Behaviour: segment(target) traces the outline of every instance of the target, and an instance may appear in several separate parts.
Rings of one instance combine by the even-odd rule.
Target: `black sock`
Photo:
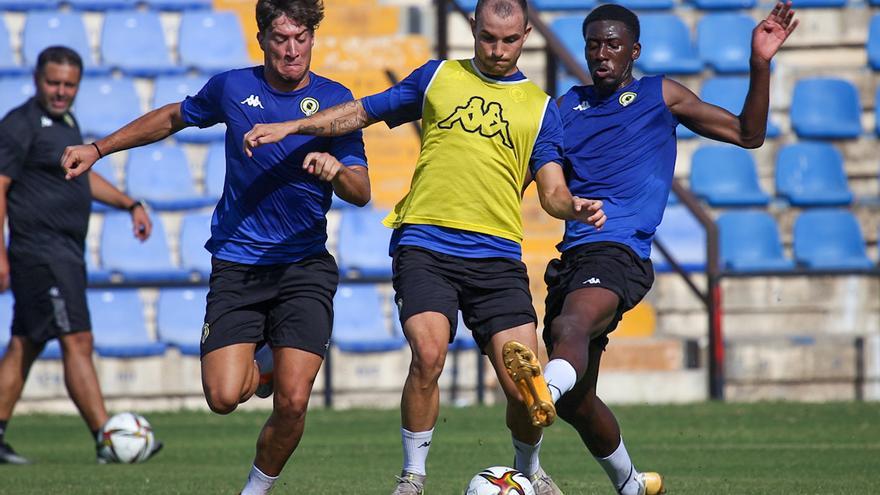
[[[0,420],[0,444],[4,443],[5,439],[5,434],[8,422],[8,420]]]
[[[100,430],[98,429],[94,429],[96,430],[91,430],[92,438],[94,440],[97,442],[98,440],[98,434]]]

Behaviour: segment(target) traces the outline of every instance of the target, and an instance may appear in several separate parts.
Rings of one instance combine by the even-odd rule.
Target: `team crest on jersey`
[[[625,107],[632,103],[636,98],[637,94],[633,92],[623,92],[619,98],[619,102],[621,106]]]
[[[503,109],[498,102],[486,102],[481,96],[472,96],[466,105],[456,107],[450,115],[438,123],[438,127],[442,129],[451,129],[458,123],[464,131],[471,133],[478,133],[482,136],[491,139],[498,137],[507,148],[514,149],[509,131],[509,122],[503,118]]]
[[[320,106],[319,102],[315,98],[311,97],[307,97],[300,101],[300,108],[305,116],[310,116],[314,114],[319,110]]]
[[[509,93],[512,99],[517,103],[523,102],[527,99],[527,95],[524,89],[518,86],[514,86],[510,89]]]

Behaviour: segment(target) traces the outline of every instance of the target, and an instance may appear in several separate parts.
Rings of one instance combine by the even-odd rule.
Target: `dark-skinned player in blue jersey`
[[[203,388],[211,410],[226,415],[253,395],[268,396],[274,390],[274,408],[259,437],[254,462],[243,495],[267,494],[301,439],[311,390],[329,344],[333,315],[333,299],[339,278],[334,258],[326,251],[326,216],[334,192],[342,199],[362,207],[371,199],[361,131],[335,137],[290,136],[247,157],[242,149],[243,135],[256,124],[297,119],[354,99],[348,88],[309,71],[315,30],[324,16],[322,0],[258,0],[256,7],[258,38],[264,54],[264,65],[225,72],[212,77],[197,95],[152,111],[92,145],[69,147],[61,160],[70,178],[82,174],[104,155],[161,140],[188,126],[206,127],[222,122],[227,125],[226,150],[227,170],[223,194],[215,211],[207,248],[214,256],[201,343]],[[261,378],[274,360],[274,380],[261,382]],[[260,352],[259,365],[255,361],[255,349],[264,342],[272,352]],[[265,353],[275,359],[261,359]]]
[[[642,299],[653,283],[653,269],[649,258],[652,238],[662,218],[671,185],[676,154],[676,125],[680,122],[702,136],[748,148],[760,147],[764,141],[769,105],[770,61],[797,25],[791,5],[779,3],[753,31],[749,91],[740,116],[702,101],[683,85],[660,76],[633,78],[633,64],[640,54],[638,17],[619,5],[603,5],[590,12],[582,26],[586,59],[594,85],[574,87],[558,101],[563,124],[568,185],[573,195],[603,200],[608,219],[602,231],[583,223],[567,222],[564,238],[559,247],[562,257],[550,262],[544,278],[548,284],[544,336],[550,358],[544,373],[560,418],[571,424],[621,495],[652,495],[664,492],[663,480],[658,473],[638,473],[626,451],[615,416],[595,393],[601,355],[621,317]]]

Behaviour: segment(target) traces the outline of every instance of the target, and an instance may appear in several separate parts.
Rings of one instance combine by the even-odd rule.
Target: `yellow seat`
[[[624,315],[622,319],[614,333],[614,337],[637,337],[641,338],[653,336],[656,330],[656,312],[652,305],[648,301],[643,301]]]

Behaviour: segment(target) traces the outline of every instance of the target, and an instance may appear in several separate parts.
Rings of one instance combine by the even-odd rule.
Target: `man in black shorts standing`
[[[98,431],[108,418],[92,358],[93,345],[90,318],[86,300],[86,267],[84,259],[84,246],[93,199],[131,212],[135,237],[145,241],[151,233],[151,222],[142,204],[128,197],[95,172],[68,183],[59,161],[65,146],[83,143],[79,128],[70,110],[82,75],[82,61],[77,53],[66,47],[48,47],[39,55],[35,72],[36,96],[8,113],[0,123],[0,223],[4,223],[8,211],[10,236],[8,252],[0,231],[0,292],[11,287],[15,301],[11,340],[0,363],[0,464],[24,464],[28,461],[14,452],[4,439],[5,431],[32,364],[50,339],[58,338],[61,344],[64,375],[68,392],[95,439]]]

